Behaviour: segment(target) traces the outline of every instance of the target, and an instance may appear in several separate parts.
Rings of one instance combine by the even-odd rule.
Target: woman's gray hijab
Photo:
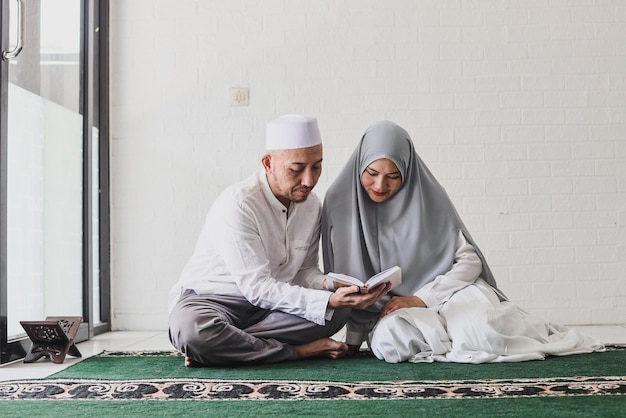
[[[483,264],[482,278],[496,289],[495,280],[484,257],[468,232],[446,192],[416,153],[411,139],[407,131],[392,122],[382,121],[369,127],[343,169],[326,193],[322,216],[322,234],[324,270],[343,273],[365,280],[369,277],[387,268],[397,265],[402,268],[403,283],[392,291],[392,295],[409,296],[437,277],[450,271],[454,260],[458,232],[462,231],[467,240],[473,245]],[[386,158],[394,162],[402,176],[402,186],[389,200],[376,204],[368,196],[361,184],[361,175],[368,165],[381,158]]]

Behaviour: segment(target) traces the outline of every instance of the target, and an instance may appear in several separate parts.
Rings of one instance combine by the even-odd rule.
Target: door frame
[[[6,358],[10,358],[8,343],[8,331],[7,316],[8,312],[7,303],[8,298],[7,291],[7,200],[7,143],[8,97],[8,63],[0,57],[0,349],[0,363],[4,363]],[[9,20],[10,19],[8,1],[6,0],[0,0],[0,39],[1,51],[9,50],[9,31],[10,27]],[[14,349],[18,351],[21,347],[14,346]]]

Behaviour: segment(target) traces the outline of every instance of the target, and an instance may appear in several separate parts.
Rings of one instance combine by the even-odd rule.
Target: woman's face
[[[372,162],[364,171],[361,176],[361,182],[363,187],[371,200],[377,203],[381,203],[387,200],[399,190],[402,184],[402,179],[401,174],[396,165],[389,159],[384,158]]]

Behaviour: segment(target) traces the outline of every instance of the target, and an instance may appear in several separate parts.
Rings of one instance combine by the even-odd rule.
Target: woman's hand
[[[364,309],[374,304],[382,297],[388,293],[391,288],[391,284],[387,282],[386,284],[378,286],[363,294],[359,292],[359,286],[351,286],[341,287],[331,294],[328,304],[328,308],[343,308]]]
[[[416,296],[405,296],[407,297],[393,296],[384,306],[380,314],[379,319],[392,312],[402,308],[419,307],[425,308],[427,307],[423,300]]]

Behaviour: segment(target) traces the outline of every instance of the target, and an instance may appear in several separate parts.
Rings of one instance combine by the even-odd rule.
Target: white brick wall
[[[606,324],[626,322],[626,7],[622,0],[445,0],[316,0],[112,0],[111,5],[113,327],[117,329],[167,329],[166,297],[192,250],[206,212],[221,189],[259,168],[258,158],[263,149],[265,123],[281,113],[296,112],[317,116],[325,143],[325,168],[317,192],[321,197],[368,125],[386,117],[410,131],[419,153],[447,189],[488,259],[505,293],[529,311],[563,324]],[[249,86],[250,107],[229,106],[230,87]]]

